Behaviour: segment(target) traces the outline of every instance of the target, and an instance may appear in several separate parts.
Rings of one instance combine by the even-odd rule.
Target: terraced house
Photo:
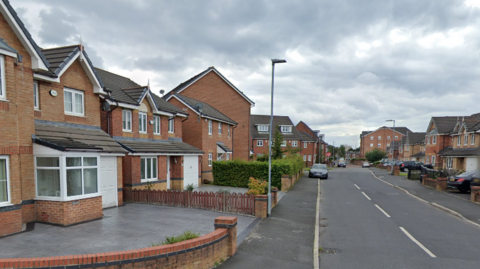
[[[96,73],[86,53],[81,45],[42,50],[36,44],[7,0],[1,0],[0,5],[0,119],[2,125],[0,129],[0,236],[26,230],[27,224],[35,221],[65,225],[70,225],[102,217],[102,208],[122,204],[121,195],[117,195],[120,187],[122,169],[121,158],[127,152],[100,128],[100,111],[103,97],[107,95],[102,82]]]
[[[418,159],[423,159],[424,155],[424,144],[426,132],[412,132],[411,133],[407,133],[407,135],[402,139],[401,148],[402,155],[402,160],[407,161],[412,161],[410,160],[416,161],[418,157]]]
[[[142,86],[125,77],[97,68],[96,71],[104,82],[107,95],[103,97],[109,108],[102,112],[102,128],[129,153],[123,159],[123,177],[125,191],[136,189],[144,189],[148,183],[153,189],[160,190],[173,189],[182,190],[189,184],[196,186],[200,185],[199,161],[203,151],[182,141],[183,133],[182,122],[188,119],[189,113],[169,103],[151,92],[148,86]]]
[[[458,121],[458,117],[450,117],[447,116],[443,117],[432,117],[430,121],[426,131],[425,144],[425,164],[432,164],[436,167],[443,167],[443,162],[442,151],[448,147],[452,148],[452,139],[451,134],[456,126]]]

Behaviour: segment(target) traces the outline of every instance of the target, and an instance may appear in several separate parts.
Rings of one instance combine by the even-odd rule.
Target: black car
[[[337,167],[341,167],[346,168],[346,163],[343,161],[342,161],[338,163],[337,166]]]
[[[404,172],[408,172],[408,170],[413,169],[420,169],[420,168],[423,164],[424,163],[413,161],[404,161],[403,163],[399,164],[400,171]]]
[[[470,185],[473,178],[478,178],[480,175],[479,175],[477,170],[473,170],[475,171],[468,171],[459,175],[455,176],[454,178],[450,178],[447,182],[447,188],[457,190],[463,193],[466,193],[470,191]]]
[[[309,178],[318,177],[316,178],[324,179],[328,179],[328,169],[326,165],[324,164],[314,164],[311,168],[309,172]]]

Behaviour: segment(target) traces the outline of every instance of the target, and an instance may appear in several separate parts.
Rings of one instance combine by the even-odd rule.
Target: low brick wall
[[[18,208],[20,209],[3,212],[0,212],[0,237],[2,236],[11,234],[16,233],[22,231],[22,208]]]
[[[441,191],[445,191],[447,188],[447,178],[437,178],[436,181],[436,190]]]
[[[102,204],[102,196],[70,201],[46,201],[40,200],[36,201],[36,221],[40,222],[56,224],[65,226],[101,218],[103,217]]]
[[[65,256],[30,258],[0,259],[0,268],[99,268],[119,269],[122,268],[213,268],[215,264],[225,260],[235,254],[237,247],[237,217],[219,217],[215,219],[215,231],[201,237],[181,242],[175,244],[124,251],[92,254]]]
[[[480,186],[471,186],[471,201],[474,202],[480,203]]]
[[[434,189],[436,189],[436,180],[431,178],[428,178],[424,177],[422,183],[422,185],[433,188]]]
[[[286,192],[300,179],[303,174],[303,170],[297,174],[295,174],[292,176],[286,175],[282,175],[281,180],[282,185],[281,187],[281,191]]]

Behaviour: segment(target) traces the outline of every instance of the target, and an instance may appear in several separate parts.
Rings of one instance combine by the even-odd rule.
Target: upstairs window
[[[370,140],[373,140],[375,138],[372,136],[370,136]]]
[[[172,117],[173,118],[169,119],[168,130],[169,133],[174,133],[174,125],[175,119]]]
[[[427,145],[431,144],[430,143],[430,136],[426,136]]]
[[[292,147],[298,147],[298,141],[292,141]]]
[[[131,131],[132,129],[132,123],[131,125],[132,119],[132,112],[129,110],[123,110],[122,115],[122,127],[123,131]]]
[[[305,149],[306,147],[307,149],[308,144],[309,143],[305,142],[303,144]]]
[[[371,142],[370,147],[373,147],[373,144]]]
[[[84,116],[84,92],[82,91],[72,89],[68,88],[64,88],[64,98],[65,114],[67,114],[77,116]]]
[[[263,147],[263,140],[257,140],[257,146],[259,147]]]
[[[467,145],[468,143],[468,134],[465,134],[464,137],[464,145]]]
[[[381,140],[381,136],[378,136],[378,140]]]
[[[161,130],[160,117],[161,116],[153,116],[153,122],[154,122],[153,127],[154,131],[153,129],[154,134],[160,135]]]
[[[390,136],[387,136],[387,140],[390,140]]]
[[[269,130],[269,125],[258,125],[258,127],[257,127],[259,132],[268,132]]]
[[[139,112],[139,132],[142,133],[147,133],[147,114],[143,112]]]
[[[471,134],[471,140],[470,138],[471,142],[471,145],[474,145],[475,143],[475,134]]]
[[[281,145],[281,147],[286,147],[287,145],[287,141],[283,141]]]
[[[461,144],[461,138],[460,134],[457,138],[457,146],[460,146]]]
[[[220,121],[218,124],[218,134],[222,134],[222,124]]]
[[[281,132],[284,133],[291,133],[292,131],[292,126],[281,126]]]
[[[34,81],[33,86],[34,103],[34,108],[35,110],[39,110],[39,99],[38,82],[36,81]]]
[[[209,120],[208,123],[208,134],[211,135],[212,135],[213,131],[213,124],[211,120]]]
[[[435,145],[437,141],[437,136],[435,135],[433,136],[432,137],[432,144],[434,144]]]
[[[5,69],[4,56],[2,55],[0,55],[0,99],[6,99],[6,91],[5,74]]]
[[[227,128],[228,132],[228,137],[230,137],[231,127],[229,124]]]
[[[395,136],[395,140],[398,140],[398,136]]]

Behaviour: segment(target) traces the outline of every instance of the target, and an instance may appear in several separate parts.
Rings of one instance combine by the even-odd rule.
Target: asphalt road
[[[385,269],[392,268],[480,268],[480,228],[457,218],[441,210],[424,203],[374,178],[368,169],[350,167],[345,169],[336,169],[330,172],[329,180],[321,180],[320,237],[320,268],[333,269],[366,268],[370,269],[377,268]]]

